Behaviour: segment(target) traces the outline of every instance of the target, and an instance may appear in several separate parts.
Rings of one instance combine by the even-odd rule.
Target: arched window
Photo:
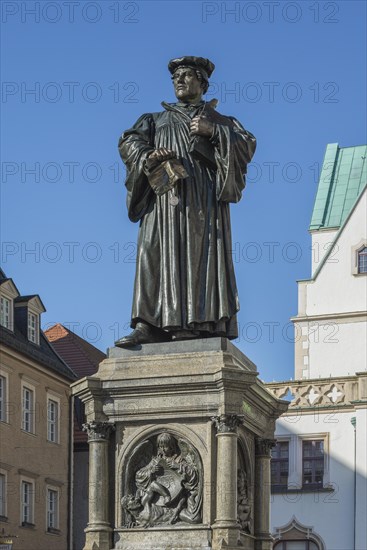
[[[358,251],[358,273],[367,273],[367,246],[364,247]]]
[[[273,548],[275,550],[319,550],[319,548],[313,541],[307,540],[302,541],[298,540],[293,541],[291,540],[286,540],[284,541],[280,541],[275,544]]]
[[[325,545],[320,535],[314,532],[312,526],[306,526],[300,523],[294,515],[286,526],[285,525],[276,529],[276,531],[273,535],[275,539],[273,546],[273,550],[325,550]]]

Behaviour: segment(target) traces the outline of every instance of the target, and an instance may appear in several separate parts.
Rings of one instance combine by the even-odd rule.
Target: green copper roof
[[[316,230],[324,228],[339,228],[350,212],[360,195],[366,184],[367,178],[367,166],[366,162],[367,150],[367,146],[361,146],[341,148],[336,144],[327,144],[326,151],[322,168],[310,226],[310,230]]]

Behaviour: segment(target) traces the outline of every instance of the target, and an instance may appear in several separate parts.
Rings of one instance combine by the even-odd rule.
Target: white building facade
[[[271,522],[274,539],[274,550],[366,550],[367,546],[367,481],[367,380],[366,361],[367,339],[367,242],[366,219],[367,206],[366,169],[367,146],[340,148],[336,143],[327,146],[314,207],[310,229],[312,240],[312,279],[299,281],[298,314],[292,320],[295,326],[295,380],[268,384],[268,388],[275,396],[291,400],[288,412],[277,421],[276,437],[277,443],[273,450]]]

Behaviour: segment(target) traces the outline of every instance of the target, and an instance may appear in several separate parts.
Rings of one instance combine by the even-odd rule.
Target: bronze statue
[[[235,118],[221,115],[215,109],[216,100],[206,103],[201,99],[208,89],[208,80],[214,69],[212,61],[199,57],[188,56],[170,61],[169,66],[178,103],[162,103],[164,112],[143,114],[131,129],[124,132],[119,142],[119,151],[127,169],[126,181],[128,214],[131,221],[140,223],[131,326],[134,332],[117,341],[116,346],[127,347],[153,342],[222,336],[232,339],[237,337],[236,313],[240,310],[231,252],[230,203],[239,202],[245,185],[246,167],[254,154],[256,143],[254,136],[245,130]]]

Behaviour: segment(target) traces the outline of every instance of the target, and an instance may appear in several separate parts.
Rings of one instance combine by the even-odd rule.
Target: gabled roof
[[[35,295],[30,295],[18,296],[14,301],[15,304],[25,304],[33,301],[33,305],[38,307],[37,308],[41,311],[46,313],[46,309],[39,295],[37,294],[33,294]]]
[[[49,341],[63,359],[73,370],[80,378],[94,374],[98,369],[99,363],[106,358],[105,354],[61,324],[56,324],[44,332]],[[74,430],[74,443],[80,445],[87,445],[87,436],[81,429],[81,425],[84,417],[82,404],[76,398],[75,403]]]
[[[314,206],[310,227],[310,230],[316,230],[330,228],[338,229],[344,222],[359,198],[367,182],[367,165],[366,161],[367,151],[367,145],[351,147],[341,148],[336,143],[327,145]]]
[[[14,294],[20,294],[13,280],[12,279],[7,277],[4,271],[0,268],[0,286],[6,283],[8,283],[10,284],[12,289],[13,289]]]
[[[44,332],[49,341],[63,359],[73,370],[77,374],[78,378],[91,375],[97,372],[99,363],[106,358],[105,354],[82,338],[61,324],[56,324]]]

